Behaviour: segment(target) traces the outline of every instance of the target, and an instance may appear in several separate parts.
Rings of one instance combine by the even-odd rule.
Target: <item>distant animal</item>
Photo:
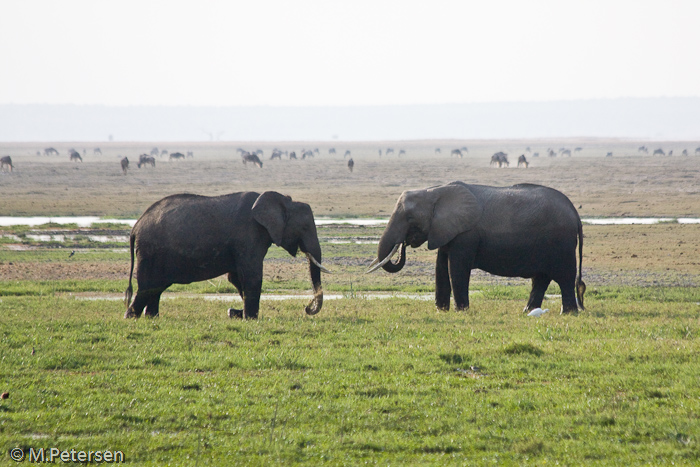
[[[164,149],[163,149],[160,154],[160,156],[164,156],[168,155],[168,151]]]
[[[0,158],[0,171],[5,171],[6,167],[8,168],[9,172],[12,172],[14,167],[12,163],[12,158],[8,155],[7,155]]]
[[[465,153],[469,152],[467,147],[462,147],[461,150],[464,154]]]
[[[453,149],[451,152],[451,156],[455,155],[460,157],[461,159],[463,156],[463,154],[461,150],[459,149]]]
[[[640,146],[637,151],[643,153],[648,154],[648,148],[647,150],[646,146]]]
[[[576,147],[574,150],[574,152],[578,152],[582,151],[582,148],[580,147]]]
[[[127,157],[125,157],[121,159],[121,167],[124,175],[128,174],[127,173],[127,170],[129,166],[129,161]]]
[[[282,154],[281,152],[276,150],[277,151],[273,151],[271,155],[270,160],[278,159],[281,160]]]
[[[664,149],[659,148],[653,151],[653,155],[659,155],[664,156],[667,154],[662,150]]]
[[[613,156],[613,152],[607,152],[606,157],[611,157]]]
[[[668,156],[672,156],[673,154],[673,150],[671,150],[668,152]]]
[[[494,154],[493,153],[490,163],[490,165],[496,165],[500,168],[509,166],[509,162],[507,158],[507,154],[503,152],[498,152]]]
[[[292,160],[297,160],[297,157],[295,152],[293,150],[289,155],[289,159]]]
[[[406,155],[406,151],[404,149],[400,149],[398,155],[398,157],[401,157],[402,155]]]
[[[700,154],[700,147],[697,147],[695,150],[695,155],[696,155]]]
[[[347,166],[350,172],[352,173],[354,168],[354,162],[352,158],[351,157],[348,161]]]
[[[46,156],[53,155],[51,154],[59,155],[59,153],[55,148],[51,147],[44,149],[44,153]]]
[[[565,149],[561,151],[561,155],[563,156],[567,156],[571,157],[571,150],[569,149]]]
[[[139,169],[143,165],[149,164],[153,167],[155,167],[156,163],[156,161],[155,157],[144,154],[141,154],[137,166]]]
[[[185,159],[185,155],[179,152],[173,152],[175,153],[170,153],[169,158],[169,160],[174,160]]]
[[[349,156],[351,155],[351,151],[350,150],[346,150],[346,152],[344,154],[344,158]]]
[[[380,158],[382,155],[382,149],[378,149],[378,154]]]
[[[306,253],[314,296],[305,309],[307,314],[314,315],[321,310],[323,302],[321,271],[328,272],[321,263],[322,257],[313,214],[308,204],[294,201],[289,197],[273,191],[261,193],[241,192],[212,197],[189,194],[177,194],[161,199],[147,209],[132,228],[130,236],[131,267],[128,287],[125,292],[126,318],[139,318],[145,310],[146,316],[158,316],[160,296],[171,284],[184,284],[211,279],[226,274],[229,281],[238,291],[243,301],[243,310],[229,309],[229,317],[256,319],[259,313],[260,297],[263,280],[263,261],[270,246],[274,243],[295,257],[299,251]],[[138,289],[132,303],[134,269],[135,263]]]
[[[437,147],[439,148],[435,148],[434,152],[436,153],[434,154],[441,154],[441,148]]]
[[[93,150],[93,155],[98,155],[96,154],[102,155],[102,152],[100,148],[99,147],[95,147]]]
[[[242,161],[245,166],[249,162],[250,162],[257,166],[261,168],[263,167],[263,164],[258,155],[254,153],[249,153],[247,152],[242,155]]]
[[[557,153],[550,148],[548,151],[548,156],[551,157],[556,157],[557,155]]]
[[[153,147],[150,152],[150,155],[153,156],[159,156],[160,153],[158,148],[157,147]]]
[[[394,149],[392,148],[387,148],[385,152],[385,156],[386,154],[387,156],[391,153],[394,153]]]
[[[336,149],[332,147],[328,149],[328,153],[329,155],[332,154],[336,154]]]
[[[527,147],[526,148],[526,152],[531,152],[531,148],[529,146]]]
[[[533,157],[539,157],[539,152],[534,152],[533,155]]]
[[[380,239],[376,259],[371,263],[369,273],[381,267],[388,273],[396,273],[404,267],[406,259],[406,247],[418,248],[426,242],[429,250],[437,250],[435,273],[435,303],[438,309],[449,311],[452,293],[458,310],[469,309],[469,286],[471,270],[477,269],[501,276],[531,278],[532,288],[525,312],[540,308],[550,282],[555,281],[560,285],[563,313],[571,313],[584,308],[585,285],[582,278],[583,229],[579,215],[571,201],[562,193],[554,189],[538,185],[522,184],[506,187],[494,187],[453,182],[445,185],[403,192]],[[395,264],[391,259],[399,250],[398,260]],[[577,242],[578,246],[578,271],[577,266]]]
[[[303,150],[302,152],[301,159],[312,158],[314,157],[314,155],[313,151],[309,150]]]
[[[517,166],[518,167],[524,166],[526,168],[530,167],[529,166],[529,163],[526,158],[524,154],[518,157]]]
[[[187,151],[186,156],[187,157],[193,158],[193,152],[191,151]]]
[[[70,161],[74,161],[76,162],[78,161],[83,162],[83,160],[81,156],[77,151],[73,150],[71,150],[70,155]]]
[[[688,149],[683,149],[682,154],[681,152],[682,156],[688,156],[689,154],[687,150]]]

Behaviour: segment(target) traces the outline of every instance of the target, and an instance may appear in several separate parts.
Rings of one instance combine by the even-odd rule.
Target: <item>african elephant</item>
[[[164,290],[174,283],[183,284],[211,279],[227,273],[229,281],[235,286],[243,300],[243,310],[229,309],[229,317],[257,319],[263,276],[263,260],[272,242],[281,247],[294,257],[300,249],[307,257],[315,296],[306,307],[306,314],[313,315],[321,310],[323,299],[320,271],[328,272],[321,264],[322,256],[312,211],[308,204],[293,201],[288,197],[272,191],[261,193],[242,192],[213,197],[190,194],[177,194],[161,199],[148,208],[133,227],[130,237],[131,269],[128,288],[125,293],[126,318],[140,317],[145,307],[147,316],[157,316],[159,312],[159,299]],[[130,305],[133,289],[131,284],[134,267],[134,251],[137,259],[136,274],[138,289],[136,296]]]
[[[439,309],[449,310],[451,291],[458,309],[467,309],[469,305],[468,290],[471,270],[477,268],[499,276],[532,278],[532,289],[525,311],[540,307],[549,284],[553,280],[559,284],[562,292],[562,313],[575,312],[583,307],[584,283],[582,279],[582,226],[578,213],[569,199],[559,191],[539,185],[521,184],[509,187],[494,187],[453,182],[445,185],[404,192],[399,198],[388,224],[380,240],[377,259],[373,262],[368,273],[382,267],[389,272],[397,272],[404,267],[406,245],[416,248],[427,241],[429,250],[438,249],[436,265],[436,304]],[[390,258],[401,248],[399,262],[393,263]],[[576,268],[576,242],[579,249],[578,278]]]

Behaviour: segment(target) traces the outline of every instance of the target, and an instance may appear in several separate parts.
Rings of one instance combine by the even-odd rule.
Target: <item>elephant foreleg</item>
[[[528,312],[532,310],[537,308],[541,308],[545,293],[551,281],[551,279],[547,276],[539,275],[532,278],[532,287],[530,296],[527,304],[523,312]]]
[[[448,257],[450,280],[455,301],[457,311],[467,310],[469,307],[469,288],[470,276],[472,265],[467,259],[464,253],[451,252]]]
[[[450,301],[452,289],[450,283],[450,278],[448,266],[448,254],[446,250],[440,247],[437,254],[436,267],[436,278],[435,299],[436,307],[440,310],[448,311],[450,307]]]

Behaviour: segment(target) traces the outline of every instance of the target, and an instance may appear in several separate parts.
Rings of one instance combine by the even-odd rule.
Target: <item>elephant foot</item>
[[[562,306],[560,314],[564,315],[564,314],[573,316],[577,316],[579,311],[578,307],[574,307],[574,308],[569,307],[565,308]]]
[[[140,314],[136,314],[133,310],[134,309],[129,308],[125,313],[124,318],[127,319],[132,319],[130,318],[136,319],[140,318]]]
[[[235,318],[239,319],[243,319],[243,311],[242,309],[238,310],[240,309],[229,308],[228,311],[228,317],[232,319]]]

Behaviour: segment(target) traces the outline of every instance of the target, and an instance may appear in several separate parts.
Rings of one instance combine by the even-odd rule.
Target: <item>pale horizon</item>
[[[525,103],[663,97],[700,97],[697,21],[700,16],[700,2],[681,0],[559,2],[554,0],[474,2],[468,1],[385,1],[327,2],[319,0],[240,2],[210,1],[130,1],[107,3],[82,0],[7,2],[0,7],[0,104],[44,104],[99,105],[117,107],[146,106],[241,107],[348,107],[499,103]]]

